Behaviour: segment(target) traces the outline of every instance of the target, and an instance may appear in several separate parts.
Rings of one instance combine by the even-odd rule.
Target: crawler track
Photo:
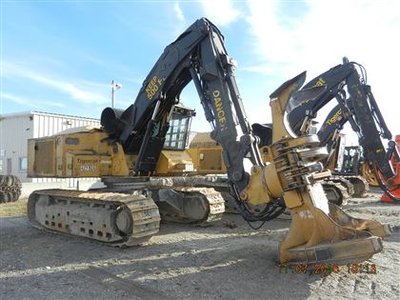
[[[160,209],[160,213],[163,221],[181,223],[197,223],[202,225],[219,220],[221,219],[223,214],[225,211],[224,199],[221,194],[221,193],[212,188],[184,187],[179,187],[177,188],[159,191],[159,197],[157,203]]]
[[[331,181],[329,177],[328,180],[323,180],[322,185],[326,195],[329,202],[338,205],[338,206],[345,205],[350,197],[351,197],[348,192],[347,188],[345,187],[340,183],[336,181]]]
[[[107,186],[106,190],[115,191],[120,191],[124,193],[132,193],[139,190],[148,189],[151,193],[152,197],[159,208],[160,214],[163,221],[179,223],[192,223],[203,224],[216,221],[220,219],[225,211],[225,201],[223,193],[216,189],[221,185],[228,187],[226,183],[221,184],[203,176],[188,176],[186,177],[153,177],[149,180],[144,181],[135,177],[117,178],[103,178],[103,183]]]
[[[34,227],[41,229],[89,238],[113,246],[132,246],[144,243],[159,231],[160,215],[157,207],[151,198],[140,195],[133,195],[109,192],[84,192],[76,191],[51,189],[53,190],[41,190],[33,192],[28,200],[28,216],[29,220]]]
[[[366,198],[369,191],[369,184],[367,180],[361,176],[344,176],[344,178],[348,180],[352,184],[354,188],[354,192],[353,197],[360,198]]]

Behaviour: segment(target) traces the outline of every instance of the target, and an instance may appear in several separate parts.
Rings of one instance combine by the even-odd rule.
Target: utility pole
[[[111,107],[114,108],[115,104],[115,91],[121,88],[122,86],[121,84],[117,83],[113,80],[112,79],[111,86],[111,101],[112,99]]]

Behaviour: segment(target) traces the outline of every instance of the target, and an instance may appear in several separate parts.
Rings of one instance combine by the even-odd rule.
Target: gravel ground
[[[378,201],[380,195],[372,192],[368,198],[351,200],[344,209],[357,217],[366,217],[391,224],[394,230],[393,235],[384,242],[384,250],[362,265],[365,269],[363,273],[354,273],[345,266],[341,266],[337,273],[317,274],[313,271],[299,274],[293,270],[280,267],[277,261],[277,249],[287,230],[291,220],[277,219],[266,224],[258,231],[253,230],[237,215],[225,215],[222,220],[209,227],[188,225],[163,224],[160,233],[152,238],[147,245],[128,249],[117,249],[84,239],[42,232],[31,227],[25,217],[0,217],[0,299],[193,299],[366,299],[399,299],[400,247],[400,205],[383,204]],[[366,273],[367,266],[371,271],[376,268],[376,274]]]

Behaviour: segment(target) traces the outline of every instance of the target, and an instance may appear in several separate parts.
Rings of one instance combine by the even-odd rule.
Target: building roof
[[[0,119],[12,118],[19,117],[29,116],[36,115],[50,116],[59,117],[69,118],[78,119],[82,119],[95,121],[99,121],[99,119],[89,117],[77,116],[63,114],[46,112],[34,111],[27,111],[23,112],[9,113],[4,114],[0,114]]]

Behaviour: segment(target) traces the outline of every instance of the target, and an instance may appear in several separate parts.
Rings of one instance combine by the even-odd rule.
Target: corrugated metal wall
[[[41,113],[36,113],[33,115],[34,133],[33,137],[37,138],[56,134],[67,129],[78,127],[91,125],[93,126],[97,126],[101,123],[98,120],[94,119],[85,118],[69,116]]]
[[[30,138],[37,138],[52,135],[71,128],[86,126],[97,126],[100,124],[99,120],[74,116],[37,112],[22,114],[12,114],[9,116],[5,115],[1,116],[0,127],[0,150],[2,150],[0,154],[4,154],[2,158],[3,163],[0,174],[7,174],[7,164],[11,164],[11,174],[17,175],[24,182],[67,182],[69,187],[74,187],[77,183],[77,179],[63,179],[43,178],[31,179],[26,177],[26,170],[20,170],[20,159],[27,156],[27,140]]]
[[[19,160],[27,156],[27,139],[33,137],[33,123],[29,117],[29,115],[18,115],[8,118],[2,118],[0,123],[1,139],[0,137],[1,142],[0,147],[2,154],[3,167],[0,174],[11,174],[19,176],[24,181],[26,177],[26,171],[20,169]]]

